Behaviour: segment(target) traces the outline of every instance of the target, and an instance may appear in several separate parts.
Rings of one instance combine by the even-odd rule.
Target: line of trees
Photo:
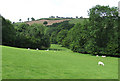
[[[50,40],[48,35],[45,34],[45,29],[46,27],[40,24],[36,24],[30,25],[23,23],[16,23],[12,24],[10,21],[5,19],[6,18],[1,17],[2,19],[2,44],[4,45],[17,47],[26,48],[30,48],[35,49],[37,48],[42,49],[46,49],[50,47],[50,43],[49,39]]]
[[[51,43],[56,43],[66,47],[74,51],[75,52],[85,53],[96,54],[102,55],[102,54],[114,56],[120,56],[120,50],[118,50],[118,31],[118,23],[120,23],[120,20],[118,20],[118,11],[117,7],[113,7],[105,6],[96,5],[96,6],[90,9],[88,13],[89,15],[89,20],[86,20],[86,18],[82,24],[81,22],[74,25],[75,24],[70,24],[66,21],[61,23],[53,24],[47,31],[49,32],[47,32],[50,37]]]
[[[57,17],[53,16],[48,17],[51,18],[57,18],[68,19],[73,19],[73,17],[63,17],[55,16]],[[77,15],[75,18],[79,18]],[[83,18],[83,16],[79,17],[82,18]]]
[[[29,18],[27,18],[27,21],[30,21],[30,20],[31,19],[31,21],[34,21],[35,21],[35,18],[31,17],[32,18]],[[23,21],[21,20],[23,19],[19,19],[19,22]]]
[[[96,54],[103,55],[120,56],[119,43],[118,39],[120,34],[118,29],[119,29],[120,20],[118,16],[118,11],[117,7],[113,7],[96,5],[96,6],[90,9],[89,10],[88,15],[89,13],[89,21],[88,19],[84,19],[84,22],[80,22],[76,24],[71,24],[67,21],[62,22],[58,23],[54,23],[53,25],[46,27],[42,25],[38,24],[29,25],[24,23],[19,23],[11,24],[11,22],[10,21],[5,19],[2,17],[2,21],[3,30],[2,28],[3,36],[3,45],[7,45],[12,46],[28,48],[27,47],[33,48],[46,49],[50,47],[50,43],[59,44],[70,49],[75,52],[83,53]],[[48,23],[43,23],[46,24]]]

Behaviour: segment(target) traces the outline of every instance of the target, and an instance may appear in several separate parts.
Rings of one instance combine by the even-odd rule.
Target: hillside
[[[65,21],[69,21],[69,23],[74,24],[81,22],[81,23],[86,19],[88,22],[88,18],[84,18],[76,19],[53,19],[47,18],[49,19],[44,19],[33,21],[27,21],[26,23],[30,25],[35,23],[39,24],[43,24],[44,21],[47,21],[49,23],[46,25],[52,25],[53,23],[57,23]]]
[[[77,53],[75,53],[70,50],[59,45],[52,44],[50,49],[49,51],[43,50],[37,50],[29,49],[31,50],[20,48],[10,47],[6,46],[2,46],[2,65],[2,78],[5,79],[117,79],[118,77],[118,58],[110,57],[102,58],[100,55],[99,57],[88,55]],[[97,65],[98,61],[103,61],[105,65],[106,66],[101,66]]]
[[[86,19],[88,21],[90,20],[87,18],[81,18],[79,19],[73,19],[68,22],[72,24],[80,23],[78,22],[82,23],[84,23],[82,22]]]
[[[52,25],[53,23],[57,23],[70,20],[72,19],[63,19],[61,20],[41,20],[31,21],[25,22],[30,25],[35,23],[39,24],[43,24],[44,21],[47,21],[49,23],[46,25]]]

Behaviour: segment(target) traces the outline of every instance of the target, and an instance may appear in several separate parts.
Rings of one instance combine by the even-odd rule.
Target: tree
[[[96,5],[96,6],[90,9],[89,12],[89,20],[91,24],[91,26],[90,30],[91,38],[93,38],[95,43],[94,44],[97,53],[112,55],[116,55],[115,54],[117,51],[117,45],[118,47],[117,43],[118,39],[117,40],[118,36],[116,33],[118,29],[116,28],[118,28],[117,24],[118,12],[117,7],[113,7],[111,8],[108,6],[104,6]]]
[[[59,42],[59,44],[62,44],[62,41],[63,39],[62,38],[64,38],[66,35],[68,30],[70,30],[74,26],[74,24],[70,24],[68,21],[64,21],[59,23],[55,23],[49,26],[49,28],[47,29],[47,33],[50,36],[50,41],[51,43],[55,43],[55,44]],[[61,35],[62,37],[60,37]],[[66,30],[64,31],[64,30]],[[63,31],[62,31],[63,30]],[[66,32],[65,32],[66,31]],[[60,33],[59,33],[60,32]],[[59,33],[59,34],[58,33]],[[63,35],[63,36],[62,35]],[[60,38],[59,37],[60,37]]]
[[[81,23],[77,23],[73,28],[71,28],[67,35],[67,37],[65,38],[68,38],[64,40],[66,40],[70,43],[69,44],[65,42],[67,41],[64,41],[64,44],[66,44],[68,48],[69,45],[69,48],[75,52],[80,52],[85,53],[86,52],[85,47],[86,43],[89,39],[89,35],[88,32],[89,34],[88,27],[86,19],[81,25]]]
[[[82,18],[83,18],[83,16],[79,17]]]
[[[26,19],[29,21],[29,18]]]
[[[78,18],[78,16],[75,17]]]
[[[51,16],[48,18],[55,18],[55,16]]]
[[[19,19],[20,23],[22,20],[23,19]]]
[[[45,21],[42,23],[46,26],[48,23],[49,22]]]
[[[14,27],[11,22],[12,21],[6,20],[6,19],[2,17],[2,43],[3,45],[14,46],[14,41],[16,32],[15,34],[15,31]]]
[[[34,21],[36,20],[32,17],[31,20]]]
[[[62,44],[63,41],[67,34],[68,30],[61,30],[57,35],[57,40],[58,44]]]

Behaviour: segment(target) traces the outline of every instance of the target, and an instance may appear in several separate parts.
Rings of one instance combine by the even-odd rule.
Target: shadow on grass
[[[54,49],[50,48],[49,50],[58,51],[65,51],[65,49]]]

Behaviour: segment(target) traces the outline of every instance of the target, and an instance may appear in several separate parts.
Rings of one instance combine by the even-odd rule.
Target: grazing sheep
[[[102,56],[103,58],[107,56]]]
[[[48,51],[49,51],[49,49],[45,50]]]
[[[100,65],[104,66],[104,63],[100,61],[99,60],[98,65]]]
[[[95,56],[98,57],[98,55]]]
[[[27,49],[30,50],[30,48]]]
[[[35,50],[40,50],[38,48]]]

